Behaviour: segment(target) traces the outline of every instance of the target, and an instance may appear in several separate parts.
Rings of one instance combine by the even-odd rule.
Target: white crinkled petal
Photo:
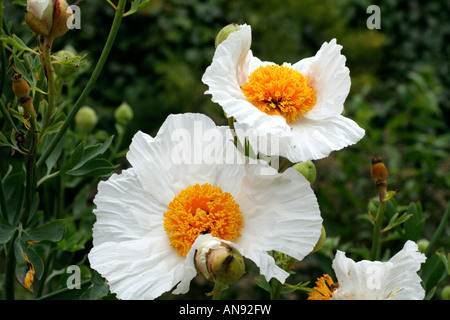
[[[260,175],[261,167],[250,165],[242,185],[240,193],[235,197],[243,214],[243,225],[242,236],[238,239],[237,244],[246,250],[263,251],[276,250],[291,256],[301,261],[307,254],[311,252],[318,240],[321,233],[322,220],[318,203],[308,181],[298,172],[294,169],[290,168],[281,174],[275,172],[271,175]]]
[[[316,103],[311,111],[303,115],[305,118],[317,120],[325,119],[334,116],[338,116],[343,112],[344,104],[350,90],[351,82],[349,69],[345,66],[346,60],[345,56],[340,53],[342,47],[336,43],[336,38],[329,43],[325,42],[315,56],[311,58],[304,59],[293,65],[292,68],[298,71],[309,80],[309,84],[313,87],[316,94]]]
[[[235,165],[239,163],[244,163],[242,156],[237,151],[232,143],[231,132],[225,127],[217,127],[213,121],[203,114],[182,114],[180,115],[170,115],[162,125],[155,138],[141,132],[137,133],[133,138],[127,158],[136,171],[144,189],[162,203],[170,203],[177,194],[188,186],[195,184],[211,183],[221,187],[225,186],[230,191],[237,185],[231,177],[238,177],[242,175],[242,167]]]
[[[387,262],[371,261],[366,260],[355,262],[351,259],[345,257],[345,253],[338,251],[332,265],[336,275],[339,287],[333,294],[333,299],[342,300],[381,300],[388,299],[411,300],[420,300],[424,298],[425,292],[420,284],[421,280],[417,273],[421,265],[426,259],[424,255],[418,252],[417,246],[413,241],[409,241],[405,244],[404,248]]]
[[[113,175],[108,181],[99,183],[99,190],[95,200],[97,207],[94,211],[97,218],[93,230],[93,238],[94,246],[88,255],[91,266],[107,279],[112,292],[116,293],[119,299],[153,299],[170,290],[184,277],[183,260],[169,244],[168,238],[163,227],[163,217],[164,207],[157,202],[152,196],[142,191],[142,186],[136,177],[134,169],[127,169],[120,175]]]

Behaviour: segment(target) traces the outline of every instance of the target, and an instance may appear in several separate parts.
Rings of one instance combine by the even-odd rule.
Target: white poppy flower
[[[294,169],[289,169],[281,175],[263,162],[245,163],[231,141],[231,134],[227,127],[217,127],[212,120],[200,114],[169,115],[155,138],[139,131],[133,138],[127,158],[132,166],[120,174],[114,174],[106,181],[99,183],[98,193],[94,199],[96,220],[93,229],[93,248],[89,254],[90,266],[107,279],[111,290],[121,299],[155,299],[165,292],[175,289],[173,293],[180,294],[188,292],[190,282],[197,273],[194,264],[195,251],[205,240],[218,239],[233,246],[245,257],[253,261],[267,279],[274,277],[283,283],[289,274],[277,266],[267,251],[276,250],[301,260],[312,250],[320,235],[322,222],[317,201],[308,181]]]
[[[327,275],[321,278],[316,282],[317,286],[308,299],[313,300],[422,300],[425,295],[425,291],[420,283],[421,279],[417,273],[420,269],[420,266],[426,259],[425,255],[419,252],[417,244],[412,241],[407,241],[402,250],[386,262],[364,260],[356,262],[346,257],[344,252],[337,251],[332,267],[336,275],[337,283],[333,283],[331,277]]]
[[[280,66],[272,62],[265,62],[253,56],[251,49],[251,27],[245,24],[240,26],[240,30],[233,32],[217,47],[212,63],[205,72],[201,80],[210,88],[205,92],[212,95],[212,101],[221,105],[227,116],[235,118],[237,122],[248,128],[247,137],[255,150],[263,153],[268,150],[257,147],[258,140],[270,135],[272,140],[277,140],[277,148],[268,148],[272,155],[280,155],[295,163],[324,158],[332,152],[356,143],[364,136],[365,131],[352,120],[341,115],[344,108],[344,102],[349,92],[351,83],[348,69],[345,65],[346,59],[340,52],[342,48],[334,38],[329,44],[325,42],[315,56],[301,60],[295,64],[285,63]]]

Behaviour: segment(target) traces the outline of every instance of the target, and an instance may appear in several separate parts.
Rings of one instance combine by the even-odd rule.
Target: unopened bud
[[[240,26],[234,23],[233,23],[226,26],[220,30],[215,39],[215,47],[217,48],[219,44],[226,40],[229,35],[233,32],[240,30],[241,28]]]
[[[27,7],[25,17],[25,21],[29,28],[35,33],[42,36],[48,36],[52,27],[53,21],[53,15],[54,9],[52,0],[27,0]]]
[[[197,251],[195,258],[195,263],[198,270],[206,279],[215,282],[226,285],[231,285],[241,278],[245,271],[244,259],[238,250],[227,244],[216,240],[211,240],[204,242]]]
[[[442,290],[441,293],[442,300],[446,300],[446,301],[450,300],[450,285],[445,286]]]
[[[123,102],[115,111],[114,116],[116,121],[121,124],[125,125],[127,124],[133,119],[134,115],[133,111],[129,104],[125,102]]]
[[[419,241],[418,239],[417,246],[418,244],[418,249],[421,253],[425,253],[425,252],[427,249],[429,245],[429,241],[426,239],[420,239]]]
[[[64,0],[53,0],[54,4],[54,8],[53,23],[52,27],[50,31],[50,36],[57,37],[64,35],[69,29],[67,21],[73,16],[73,11],[69,7],[68,3]]]
[[[316,168],[313,162],[311,161],[307,161],[305,162],[301,162],[294,165],[293,168],[295,169],[303,175],[310,183],[311,184],[315,181],[316,177]]]
[[[378,189],[379,197],[380,201],[383,201],[385,197],[387,190],[387,184],[386,179],[388,175],[387,169],[386,168],[381,158],[373,158],[372,161],[371,175],[373,180],[375,181],[377,189]]]
[[[12,89],[14,93],[19,99],[28,97],[29,96],[30,88],[28,84],[20,73],[17,73],[12,76],[11,81],[12,79]]]
[[[92,130],[96,125],[98,121],[98,118],[96,113],[94,109],[88,106],[84,106],[80,108],[75,117],[75,123],[76,125],[80,130],[84,132],[88,132]]]
[[[382,181],[386,180],[388,173],[386,168],[381,158],[374,158],[373,160],[372,158],[372,163],[371,174],[372,178],[375,182]]]
[[[53,64],[54,70],[57,75],[62,78],[65,79],[72,75],[76,71],[78,66],[74,63],[70,63],[69,59],[70,60],[76,56],[72,51],[66,50],[60,50],[54,55],[55,59],[54,63]]]

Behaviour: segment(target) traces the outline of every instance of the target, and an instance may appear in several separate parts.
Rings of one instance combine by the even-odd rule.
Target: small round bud
[[[115,110],[114,114],[115,120],[119,123],[125,125],[127,124],[133,119],[134,115],[133,111],[129,104],[125,102],[124,102]]]
[[[316,168],[313,162],[311,161],[307,161],[305,162],[301,162],[294,165],[293,168],[295,169],[303,175],[310,183],[311,184],[315,181],[316,177]]]
[[[450,285],[445,286],[442,290],[441,293],[442,300],[446,300],[446,301],[450,300]]]
[[[209,241],[204,242],[197,251],[195,258],[195,262],[197,269],[207,280],[226,285],[231,285],[241,278],[245,271],[244,259],[238,250],[227,244],[214,239]]]
[[[427,249],[429,245],[429,241],[426,239],[421,239],[417,242],[418,248],[418,249],[421,253],[425,253],[425,252]]]
[[[371,175],[373,180],[377,182],[380,181],[385,181],[388,175],[387,169],[386,168],[381,158],[373,158],[372,161]]]
[[[311,252],[312,253],[316,252],[320,250],[324,247],[326,240],[326,231],[323,225],[322,224],[321,233],[317,243],[316,244],[314,248]]]
[[[76,56],[72,51],[68,50],[60,50],[54,55],[55,59],[55,63],[53,63],[54,70],[57,75],[58,76],[64,79],[65,79],[74,74],[77,69],[77,67],[75,64],[65,63],[69,60],[75,57]]]
[[[12,79],[12,89],[14,93],[19,99],[28,97],[29,96],[30,88],[28,84],[20,73],[17,73],[12,76],[11,81]]]
[[[73,11],[69,7],[68,3],[64,0],[54,0],[54,8],[53,23],[52,27],[50,31],[50,36],[54,37],[58,37],[64,35],[69,29],[68,25],[68,21],[73,15]]]
[[[78,128],[82,131],[84,132],[88,132],[92,130],[96,125],[98,121],[98,118],[96,113],[94,109],[88,106],[84,106],[80,108],[75,117],[75,123]]]
[[[25,17],[25,21],[29,28],[35,33],[42,36],[48,36],[52,27],[53,21],[53,16],[54,8],[52,0],[27,0],[27,7]]]
[[[226,40],[229,35],[233,32],[240,30],[241,28],[240,26],[234,23],[233,23],[226,26],[220,30],[215,39],[215,47],[217,48],[219,44]]]

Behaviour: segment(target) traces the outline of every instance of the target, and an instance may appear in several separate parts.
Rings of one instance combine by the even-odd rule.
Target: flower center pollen
[[[338,289],[339,285],[338,283],[334,283],[331,277],[327,274],[326,274],[322,277],[318,278],[316,283],[316,287],[313,288],[313,292],[310,293],[307,300],[329,300],[332,296],[333,292]]]
[[[284,117],[288,123],[293,122],[312,109],[316,102],[316,96],[313,88],[308,84],[309,80],[296,70],[286,66],[272,65],[262,66],[257,69],[249,76],[248,80],[241,88],[247,99],[251,103],[260,110],[270,115],[276,114]]]
[[[164,212],[164,228],[169,237],[171,247],[175,248],[180,256],[186,256],[195,240],[199,235],[208,233],[215,237],[229,241],[235,241],[240,235],[240,231],[242,228],[242,215],[238,205],[231,194],[222,191],[220,187],[216,187],[209,184],[196,184],[183,190],[172,200],[168,206],[168,211]]]

